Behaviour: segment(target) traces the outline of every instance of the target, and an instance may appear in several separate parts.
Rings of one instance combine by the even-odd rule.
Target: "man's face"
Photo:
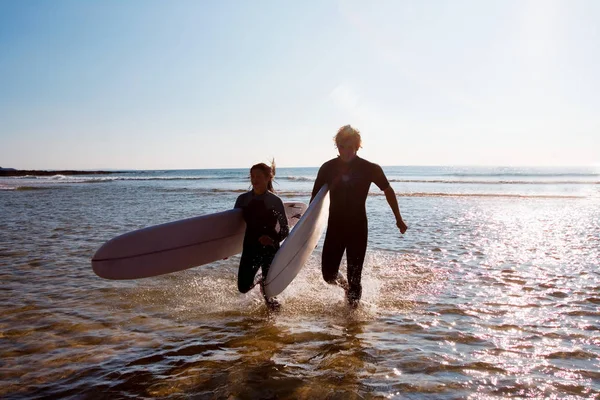
[[[340,158],[345,162],[350,162],[356,155],[357,150],[352,140],[346,140],[337,144],[337,148],[339,153]]]

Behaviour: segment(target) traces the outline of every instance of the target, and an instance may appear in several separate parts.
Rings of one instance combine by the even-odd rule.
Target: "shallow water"
[[[386,169],[396,190],[403,215],[410,227],[406,236],[398,233],[385,200],[375,189],[367,204],[370,226],[369,250],[363,274],[363,302],[356,311],[346,307],[341,289],[324,284],[319,271],[321,244],[293,284],[281,294],[282,312],[267,313],[257,290],[244,295],[236,292],[237,257],[173,274],[136,281],[108,281],[93,275],[89,259],[104,241],[132,229],[230,208],[240,192],[247,189],[246,171],[138,172],[120,175],[121,179],[24,178],[0,181],[0,260],[0,397],[7,398],[124,398],[396,398],[439,399],[524,397],[539,398],[592,398],[600,396],[600,200],[597,174],[528,171],[501,175],[496,171],[469,170],[447,174],[438,169]],[[316,169],[282,170],[278,188],[286,201],[307,201]]]

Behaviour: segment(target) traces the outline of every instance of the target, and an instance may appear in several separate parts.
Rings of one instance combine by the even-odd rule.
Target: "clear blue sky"
[[[157,169],[243,167],[275,157],[279,166],[317,166],[336,155],[332,138],[339,126],[350,123],[362,131],[365,146],[358,154],[382,165],[600,165],[600,0],[410,1],[175,1],[70,1],[0,0],[0,166],[24,169],[87,169],[106,168]]]

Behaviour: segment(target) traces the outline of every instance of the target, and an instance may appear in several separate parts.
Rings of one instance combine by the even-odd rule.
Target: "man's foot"
[[[359,303],[359,299],[351,298],[350,292],[349,289],[350,289],[349,284],[347,280],[342,274],[338,272],[337,279],[336,277],[335,283],[339,286],[344,290],[346,299],[348,304],[350,308],[355,309],[358,307]]]
[[[335,283],[339,286],[348,294],[349,286],[348,282],[344,276],[340,273],[338,271],[337,279],[336,277]]]
[[[265,298],[265,302],[267,307],[269,310],[270,311],[278,311],[281,309],[281,305],[279,301],[274,297],[270,298]]]

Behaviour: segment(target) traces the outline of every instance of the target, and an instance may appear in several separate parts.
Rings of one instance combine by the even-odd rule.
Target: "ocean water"
[[[347,308],[341,289],[324,284],[320,271],[321,242],[296,280],[279,296],[283,305],[281,313],[267,313],[257,289],[244,295],[237,292],[236,277],[239,256],[169,275],[132,281],[108,281],[94,275],[89,261],[96,250],[108,239],[134,229],[232,208],[238,194],[249,189],[248,170],[131,171],[109,175],[0,178],[0,398],[19,399],[51,398],[340,399],[379,399],[600,398],[600,170],[588,168],[383,167],[395,191],[409,230],[404,236],[399,233],[385,198],[374,184],[367,202],[370,236],[363,276],[363,302],[357,310]],[[280,168],[275,188],[284,201],[308,201],[317,168]]]

